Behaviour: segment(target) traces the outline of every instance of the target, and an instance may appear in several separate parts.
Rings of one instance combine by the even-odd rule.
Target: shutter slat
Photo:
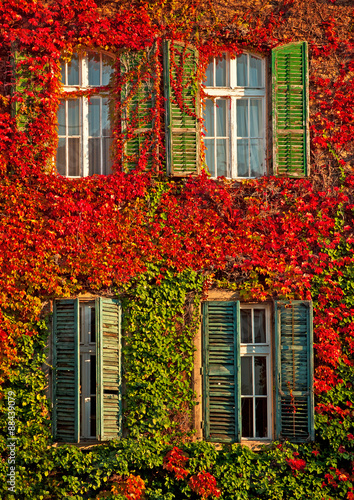
[[[239,303],[231,302],[206,302],[203,306],[204,334],[204,363],[205,367],[204,374],[204,411],[206,438],[211,441],[222,442],[240,442],[240,368],[239,307]]]
[[[276,430],[277,438],[298,442],[314,440],[314,429],[313,425],[314,415],[313,392],[313,362],[312,305],[309,301],[295,301],[291,302],[277,301],[275,307],[276,361]]]
[[[103,440],[118,438],[121,434],[122,417],[121,412],[121,308],[119,300],[115,299],[100,298],[98,301],[98,307],[99,313],[97,317],[99,335],[98,350],[98,379],[97,401],[99,421],[98,428],[98,439]]]
[[[308,75],[307,42],[298,42],[272,49],[272,88],[273,110],[273,153],[274,173],[278,175],[285,175],[293,177],[303,177],[309,174],[309,146],[308,101]]]
[[[196,49],[182,44],[164,41],[164,77],[165,99],[165,123],[166,153],[167,173],[172,175],[183,176],[191,174],[198,174],[200,170],[200,155],[199,151],[200,135],[200,127],[199,120],[200,116],[199,93],[197,89],[196,75],[198,60],[198,55]]]
[[[79,312],[78,299],[73,299],[69,300],[55,300],[54,307],[53,364],[54,368],[53,379],[53,431],[54,439],[58,441],[73,442],[79,442],[80,431],[79,428]]]

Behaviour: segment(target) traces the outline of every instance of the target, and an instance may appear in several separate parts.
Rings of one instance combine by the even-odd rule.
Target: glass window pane
[[[241,357],[241,395],[251,395],[253,394],[253,390],[252,367],[252,357],[248,356],[243,356],[245,357]]]
[[[67,64],[67,70],[68,78],[67,85],[78,85],[80,84],[79,79],[79,59],[77,54],[73,54],[71,61]]]
[[[214,149],[214,139],[211,140],[205,139],[205,143],[206,151],[205,150],[206,162],[207,166],[212,177],[216,176],[215,168]]]
[[[75,99],[75,100],[72,99],[68,101],[68,135],[71,136],[75,136],[80,135],[80,124],[79,115],[80,103],[79,99]]]
[[[257,343],[266,343],[265,319],[265,310],[263,309],[255,309],[253,310],[254,316],[254,342]]]
[[[248,100],[244,99],[238,99],[236,104],[237,106],[237,136],[240,137],[248,137]]]
[[[217,176],[227,176],[227,139],[217,139],[217,152],[216,150],[217,156]]]
[[[70,138],[69,136],[68,141],[68,152],[69,162],[68,175],[71,176],[80,176],[80,138]]]
[[[57,170],[59,174],[65,176],[66,174],[66,139],[64,138],[59,138],[58,146],[57,150],[56,163]]]
[[[254,356],[255,366],[255,395],[267,395],[267,385],[266,362],[266,356]]]
[[[248,86],[247,77],[247,54],[243,54],[237,57],[237,86],[241,87],[245,87]]]
[[[251,99],[250,102],[250,137],[263,137],[263,120],[262,99]]]
[[[108,175],[112,173],[112,162],[111,149],[112,139],[110,138],[103,138],[102,140],[103,156],[102,174],[104,175]]]
[[[66,134],[66,120],[65,105],[66,105],[65,101],[61,100],[59,106],[57,115],[58,123],[58,135],[61,136],[65,136]]]
[[[267,425],[267,398],[256,398],[256,433],[255,437],[257,437],[262,438],[267,437],[268,432]]]
[[[216,109],[215,107],[216,113],[216,136],[219,137],[226,137],[227,135],[227,102],[229,102],[225,99],[217,99],[216,104]]]
[[[90,436],[92,437],[96,436],[96,356],[91,354],[90,359]]]
[[[248,159],[249,155],[248,148],[248,140],[246,139],[242,139],[237,141],[237,176],[240,177],[249,177],[248,164]]]
[[[101,99],[102,107],[102,135],[105,136],[110,136],[111,134],[110,118],[109,107],[109,102],[107,98],[103,98]]]
[[[61,71],[61,82],[63,85],[67,85],[66,78],[66,65],[64,61],[60,61]]]
[[[90,52],[88,56],[88,84],[91,86],[99,86],[100,84],[100,56],[101,55]]]
[[[214,58],[212,58],[208,65],[207,69],[206,70],[206,79],[204,83],[207,86],[214,86],[213,70],[214,66]]]
[[[90,312],[90,341],[91,343],[95,343],[96,339],[96,320],[95,307],[93,306],[92,308],[92,306],[89,308]]]
[[[100,175],[101,173],[101,139],[99,138],[89,138],[89,175],[93,175],[96,174]]]
[[[206,137],[214,137],[214,104],[212,100],[210,99],[206,99],[205,102],[204,114],[205,122],[204,121],[205,131]]]
[[[92,137],[99,137],[100,135],[100,98],[92,98],[89,103],[88,111],[89,129],[89,136]]]
[[[219,57],[215,58],[215,86],[220,87],[226,87],[227,85],[227,77],[226,70],[227,72],[226,58],[224,54],[222,57]]]
[[[251,398],[242,398],[241,403],[242,426],[242,437],[252,437],[254,436],[253,431],[253,399]]]
[[[251,177],[257,177],[264,174],[264,168],[263,164],[264,160],[263,144],[263,140],[259,139],[251,139],[250,142],[251,149],[250,152]]]
[[[251,314],[251,310],[249,309],[241,309],[241,343],[252,343],[252,331]]]
[[[111,76],[113,72],[112,61],[108,56],[102,55],[102,85],[109,85]]]
[[[251,87],[262,87],[262,60],[254,57],[250,55],[250,69],[249,76],[250,80],[249,85]]]

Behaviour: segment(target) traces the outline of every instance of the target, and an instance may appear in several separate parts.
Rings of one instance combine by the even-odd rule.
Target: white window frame
[[[242,339],[240,346],[240,358],[245,357],[266,356],[267,392],[267,424],[268,435],[262,438],[254,436],[252,437],[241,437],[241,442],[252,441],[268,441],[272,439],[272,410],[273,404],[271,391],[273,383],[272,357],[271,342],[271,308],[269,304],[255,303],[240,303],[240,311],[244,310],[265,309],[265,315],[266,343],[242,343]],[[243,397],[253,397],[253,429],[255,434],[255,401],[256,395],[250,396],[241,396],[241,405]],[[242,413],[241,415],[241,434],[242,432]],[[255,381],[253,375],[253,391]],[[254,367],[254,361],[251,366]]]
[[[260,60],[262,64],[262,87],[241,87],[236,85],[237,58],[232,59],[229,54],[225,53],[226,65],[226,82],[227,86],[223,87],[219,86],[204,86],[204,93],[206,99],[210,97],[217,102],[217,98],[225,98],[230,99],[230,108],[231,106],[229,121],[227,125],[229,132],[229,145],[227,151],[228,173],[227,178],[243,180],[243,179],[252,178],[251,176],[245,177],[238,176],[237,167],[237,139],[242,139],[237,137],[237,100],[257,98],[262,99],[263,137],[263,171],[258,175],[266,175],[266,116],[267,112],[266,101],[266,97],[267,93],[265,73],[266,70],[265,59],[256,54],[246,52],[242,53],[248,56],[248,72],[250,66],[249,61],[250,55]],[[215,68],[216,58],[214,58],[214,82],[215,84]]]
[[[65,177],[74,178],[79,178],[89,176],[89,119],[88,115],[89,111],[89,100],[86,96],[78,97],[74,94],[79,91],[83,91],[99,87],[96,85],[89,85],[89,72],[88,57],[89,53],[100,56],[100,81],[102,81],[102,57],[103,55],[114,60],[111,53],[89,51],[81,54],[74,54],[78,56],[78,71],[79,85],[68,85],[62,82],[62,90],[63,94],[67,94],[68,98],[64,100],[67,111],[67,102],[71,99],[79,99],[79,127],[81,127],[81,133],[79,136],[81,140],[80,149],[80,175],[76,176],[65,175]],[[101,92],[91,97],[100,99],[109,97],[107,92]],[[64,61],[65,73],[65,78],[67,82],[68,68],[68,63]],[[102,104],[100,107],[100,127],[102,130]],[[68,158],[69,148],[66,147],[66,165],[68,168]],[[101,146],[101,168],[103,164],[103,149]],[[68,127],[66,124],[66,135],[68,131]],[[68,119],[68,115],[66,112],[66,122]],[[72,93],[73,97],[69,98]],[[102,139],[102,134],[99,138]]]

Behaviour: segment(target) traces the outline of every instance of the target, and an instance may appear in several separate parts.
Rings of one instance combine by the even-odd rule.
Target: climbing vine
[[[56,2],[10,0],[0,5],[1,86],[0,91],[0,225],[1,243],[0,264],[1,418],[2,476],[6,478],[8,453],[6,443],[8,391],[17,392],[18,473],[24,480],[17,494],[23,498],[104,498],[193,498],[235,498],[235,492],[244,498],[353,498],[353,398],[354,302],[353,148],[354,54],[351,7],[349,2],[278,0],[259,8],[241,0],[218,15],[210,2],[139,2],[117,6],[107,2],[60,0]],[[272,47],[306,38],[309,43],[310,76],[311,177],[295,180],[270,176],[241,182],[210,178],[206,170],[197,176],[179,180],[165,177],[165,152],[162,48],[164,40],[195,45],[200,56],[194,85],[202,80],[209,58],[227,51],[236,56],[246,49],[269,57]],[[193,368],[193,338],[199,326],[199,303],[209,286],[237,290],[242,300],[311,299],[314,305],[316,420],[316,444],[299,446],[276,443],[259,455],[235,445],[218,452],[206,443],[191,443],[194,397],[190,382]],[[124,306],[124,372],[126,391],[123,411],[128,439],[87,450],[50,446],[50,406],[44,392],[48,381],[40,367],[48,361],[44,353],[51,321],[51,300],[86,292],[96,295],[120,295]],[[57,145],[57,112],[60,99],[69,98],[61,90],[59,60],[87,50],[111,53],[114,76],[108,90],[114,113],[113,175],[70,179],[57,175],[53,161]],[[156,97],[143,118],[128,112],[143,85]],[[172,59],[173,88],[177,106],[185,110],[182,73]],[[141,155],[126,155],[128,141],[147,126]],[[89,98],[101,88],[75,94]]]

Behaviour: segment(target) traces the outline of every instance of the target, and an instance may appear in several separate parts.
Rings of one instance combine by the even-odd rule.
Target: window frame
[[[274,384],[275,378],[273,366],[274,366],[273,354],[274,344],[274,333],[271,324],[271,305],[266,303],[244,303],[240,302],[240,311],[245,310],[263,309],[265,312],[265,323],[266,343],[242,343],[242,339],[241,337],[240,350],[241,364],[243,357],[251,357],[262,356],[266,357],[267,391],[267,436],[261,438],[256,436],[250,437],[242,437],[242,398],[248,396],[242,395],[242,388],[241,391],[241,443],[246,442],[263,441],[268,442],[274,438],[273,411],[274,402],[273,400],[272,387]],[[253,404],[253,423],[254,435],[255,433],[255,404]],[[252,396],[253,402],[257,396],[254,393]],[[255,379],[253,377],[253,387],[255,383]]]
[[[101,88],[107,85],[89,85],[89,55],[100,56],[100,83],[102,81],[103,55],[114,61],[115,57],[110,53],[89,50],[81,53],[74,53],[73,56],[77,56],[78,62],[78,84],[73,85],[61,82],[62,99],[59,105],[65,104],[65,109],[66,133],[62,135],[57,134],[59,139],[65,137],[66,140],[65,151],[66,173],[64,177],[76,179],[89,176],[95,174],[90,174],[89,155],[89,140],[91,137],[89,134],[89,111],[90,99],[100,99],[100,135],[97,137],[101,140],[100,155],[100,175],[109,175],[104,173],[105,168],[103,160],[103,155],[102,140],[108,138],[112,138],[112,127],[113,119],[110,120],[111,135],[107,136],[103,135],[102,130],[102,100],[109,98],[109,92]],[[79,100],[79,128],[82,132],[76,136],[68,136],[68,102],[71,100]],[[69,175],[69,150],[67,141],[69,137],[78,137],[80,141],[79,152],[79,175]],[[101,90],[90,97],[84,96],[76,96],[77,92],[83,92],[92,90],[97,88]],[[68,62],[63,60],[61,67],[64,63],[65,80],[67,83],[68,77]],[[110,81],[114,72],[114,68],[112,70]]]
[[[227,167],[228,171],[226,178],[240,180],[250,179],[265,175],[267,174],[267,155],[268,139],[267,135],[268,111],[268,90],[269,88],[267,70],[267,58],[258,54],[245,51],[242,53],[247,56],[248,63],[247,66],[249,75],[249,60],[251,56],[261,61],[261,69],[262,87],[242,87],[236,85],[237,61],[237,57],[232,59],[229,53],[224,53],[226,64],[226,86],[206,86],[206,82],[204,82],[204,96],[203,101],[209,98],[215,103],[219,99],[225,99],[230,100],[230,113],[227,119],[227,127],[229,132],[227,152],[226,154],[228,161]],[[256,176],[242,176],[238,175],[237,166],[237,141],[240,139],[252,140],[249,132],[247,137],[238,137],[237,130],[237,100],[247,100],[249,103],[252,98],[262,100],[261,110],[262,109],[263,146],[261,150],[263,153],[263,170]],[[214,84],[215,82],[215,63],[217,58],[214,56]],[[208,136],[204,135],[204,145]],[[248,117],[250,113],[250,107],[248,104]],[[248,167],[250,168],[250,156]],[[211,177],[216,179],[217,175]]]

